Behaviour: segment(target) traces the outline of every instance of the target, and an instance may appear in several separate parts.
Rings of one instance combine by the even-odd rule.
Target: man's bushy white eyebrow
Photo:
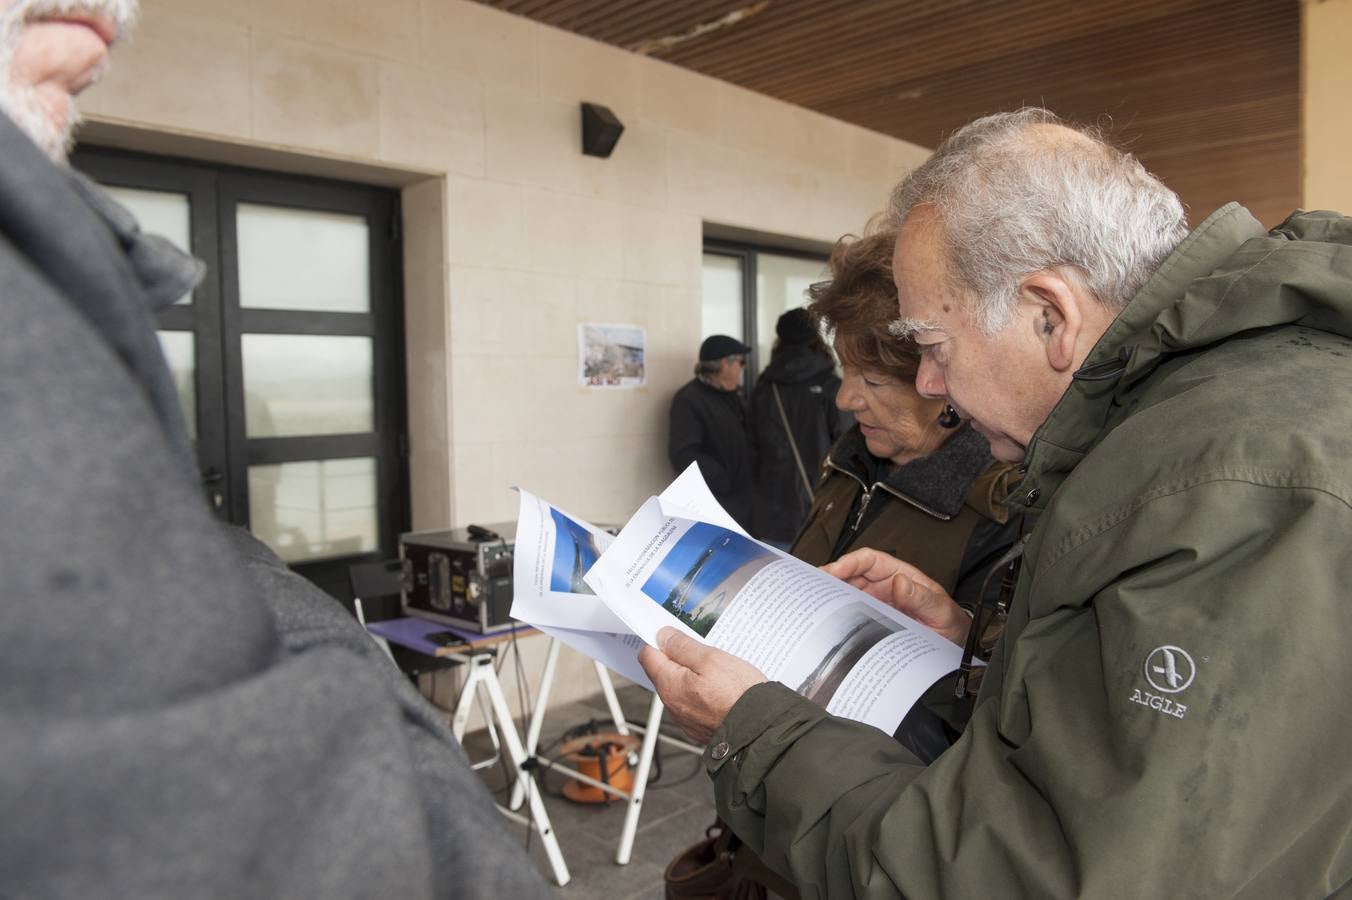
[[[936,322],[903,317],[895,320],[888,325],[888,333],[897,338],[909,338],[922,331],[935,331],[944,332],[943,328]]]

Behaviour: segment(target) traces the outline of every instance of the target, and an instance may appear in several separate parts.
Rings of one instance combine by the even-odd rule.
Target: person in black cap
[[[835,360],[820,333],[813,316],[803,307],[789,310],[779,317],[770,361],[758,380],[751,399],[752,438],[758,461],[753,532],[756,537],[787,551],[811,506],[819,467],[829,448],[853,425],[853,416],[837,408],[834,400],[842,381],[835,373]]]
[[[712,335],[702,342],[693,378],[673,396],[670,413],[669,460],[678,474],[692,462],[697,462],[705,480],[718,501],[744,528],[751,529],[755,480],[754,453],[750,437],[746,404],[739,392],[747,354],[751,348],[728,335]]]

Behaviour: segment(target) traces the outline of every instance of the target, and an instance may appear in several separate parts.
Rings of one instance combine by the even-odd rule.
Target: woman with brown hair
[[[836,404],[854,414],[857,423],[832,448],[823,463],[812,508],[791,550],[794,556],[817,565],[831,562],[853,549],[870,547],[916,565],[965,607],[973,608],[991,564],[1017,539],[1019,527],[1002,503],[1017,475],[1015,466],[993,462],[987,441],[940,400],[921,397],[913,384],[921,353],[912,340],[893,337],[887,327],[897,314],[897,296],[891,269],[894,234],[876,233],[836,244],[831,260],[832,280],[812,285],[809,311],[828,326],[844,373]]]

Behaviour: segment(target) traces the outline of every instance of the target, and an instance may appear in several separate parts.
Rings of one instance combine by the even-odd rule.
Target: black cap
[[[776,325],[776,333],[782,342],[788,344],[809,344],[817,332],[817,328],[812,316],[805,308],[797,307],[782,314],[778,319]]]
[[[730,356],[749,353],[752,348],[727,335],[712,335],[704,340],[700,346],[699,357],[700,362],[720,360]]]

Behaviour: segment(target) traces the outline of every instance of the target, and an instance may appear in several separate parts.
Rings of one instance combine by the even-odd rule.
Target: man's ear
[[[1088,300],[1079,284],[1062,269],[1050,269],[1027,275],[1020,285],[1021,301],[1032,307],[1033,325],[1044,346],[1049,365],[1058,372],[1073,370],[1079,363],[1077,350],[1085,325],[1083,304]]]

